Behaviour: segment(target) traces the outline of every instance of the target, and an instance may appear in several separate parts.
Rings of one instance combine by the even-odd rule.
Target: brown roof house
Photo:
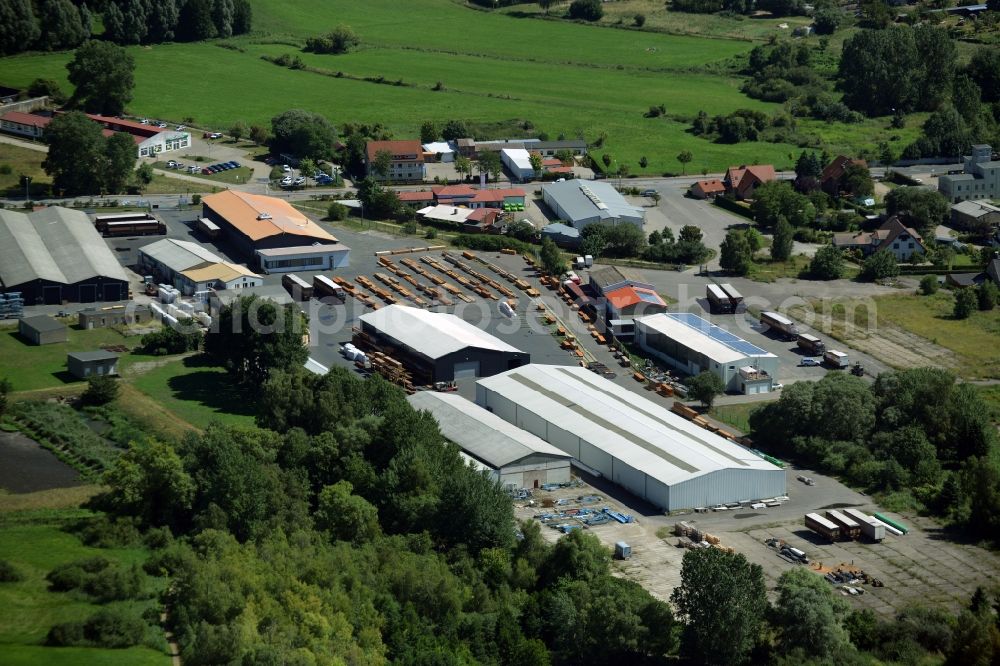
[[[925,247],[922,238],[917,231],[910,227],[906,227],[897,216],[892,216],[878,229],[871,232],[855,232],[839,233],[834,235],[833,245],[839,249],[848,250],[859,249],[863,255],[867,256],[883,249],[891,252],[898,261],[910,261],[914,256],[925,252]]]
[[[720,179],[707,179],[705,180],[700,180],[691,185],[688,192],[693,197],[699,199],[704,199],[713,198],[726,192],[726,186]]]
[[[723,181],[727,193],[738,199],[751,199],[756,188],[762,184],[777,179],[773,165],[744,165],[737,167],[729,167]]]
[[[841,183],[844,174],[849,166],[853,164],[867,168],[867,161],[860,159],[855,159],[849,158],[843,155],[838,155],[823,170],[820,175],[819,180],[821,189],[831,196],[835,197],[839,195],[842,188]]]

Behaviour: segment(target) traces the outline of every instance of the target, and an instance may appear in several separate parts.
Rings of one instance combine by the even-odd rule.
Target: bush
[[[136,598],[142,590],[145,578],[139,566],[135,564],[128,568],[116,563],[91,576],[83,585],[83,590],[100,602],[108,602]]]
[[[437,236],[437,231],[433,228],[428,228],[425,234],[425,238],[428,239],[435,239]]]
[[[61,592],[81,588],[93,574],[102,571],[111,565],[111,561],[103,557],[94,557],[70,562],[58,566],[48,573],[46,577],[51,591]]]
[[[344,205],[337,202],[332,202],[328,208],[327,215],[327,219],[333,221],[338,221],[346,219],[348,212],[348,208]]]
[[[46,645],[61,647],[87,646],[82,622],[67,622],[53,626],[48,633],[46,640]]]
[[[199,331],[183,332],[171,326],[164,326],[162,329],[143,335],[140,342],[142,351],[149,354],[156,355],[176,354],[198,350],[203,336]]]
[[[569,8],[569,17],[575,19],[580,19],[588,21],[599,21],[603,16],[603,8],[600,0],[573,0]]]
[[[995,284],[988,278],[977,288],[978,309],[982,311],[992,311],[996,306],[998,298],[998,290]]]
[[[98,548],[119,548],[132,546],[141,542],[141,536],[137,526],[139,519],[134,517],[130,518],[112,518],[102,513],[99,517],[81,522],[76,529],[78,537],[86,545]]]
[[[65,647],[98,647],[116,649],[131,647],[140,644],[143,640],[146,629],[145,621],[121,609],[102,609],[82,622],[69,622],[55,625],[49,632],[46,641],[46,645]]]
[[[633,23],[635,27],[643,27],[646,21],[646,18],[644,14],[636,14],[633,19]]]
[[[839,249],[831,245],[827,245],[818,249],[809,266],[808,272],[812,278],[820,280],[829,280],[840,279],[843,271],[843,255]]]
[[[191,198],[191,201],[192,205],[200,205],[201,201],[201,195],[199,194],[193,194]]]
[[[418,224],[414,221],[408,221],[402,225],[402,229],[403,233],[408,235],[412,235],[416,234],[418,230]]]
[[[18,582],[24,579],[24,575],[11,563],[9,561],[0,559],[0,583],[9,582]]]
[[[328,33],[319,37],[309,38],[306,41],[306,45],[304,50],[324,54],[340,54],[345,53],[360,43],[360,40],[356,33],[348,26],[344,25],[339,25]]]
[[[938,290],[939,286],[937,277],[934,275],[925,275],[920,281],[919,285],[920,291],[923,295],[934,295]]]
[[[88,386],[82,397],[83,403],[87,405],[99,406],[107,404],[113,401],[118,395],[119,388],[116,378],[109,376],[104,375],[100,376],[93,376],[88,379]]]
[[[977,307],[978,303],[978,299],[975,290],[968,288],[961,288],[956,291],[953,315],[954,319],[967,319]]]

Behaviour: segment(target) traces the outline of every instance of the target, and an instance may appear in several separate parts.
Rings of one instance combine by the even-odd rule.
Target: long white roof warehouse
[[[647,399],[581,367],[532,364],[477,382],[476,402],[503,419],[542,438],[638,496],[667,511],[784,495],[786,487],[784,471],[736,444],[703,429]]]

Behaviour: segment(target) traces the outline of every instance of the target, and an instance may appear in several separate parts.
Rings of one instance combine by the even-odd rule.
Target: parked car
[[[186,129],[186,125],[180,124],[179,126],[178,124],[175,128],[176,131],[181,131],[185,129]]]
[[[217,132],[213,132],[208,134],[208,138],[211,139],[218,139],[222,137],[222,134]]]
[[[145,118],[141,118],[139,122],[141,123],[139,124],[149,124],[149,119]]]
[[[808,357],[802,359],[799,364],[801,366],[805,366],[809,367],[820,366],[821,364],[821,360],[816,358]]]
[[[299,176],[294,179],[294,183],[297,187],[298,186],[304,185],[306,181],[305,177],[301,176]]]
[[[213,173],[212,172],[209,167],[205,167],[201,169],[202,176],[203,175],[210,175]]]
[[[281,185],[287,187],[287,186],[291,186],[293,183],[293,179],[289,176],[285,176],[281,181]]]
[[[647,189],[642,192],[642,196],[647,197],[651,197],[655,195],[657,193],[656,190],[651,189]]]
[[[188,171],[193,174],[198,172],[202,169],[198,166],[196,165],[192,165],[188,167]]]
[[[167,124],[163,122],[158,122],[156,125],[156,127],[161,128],[166,128],[167,126]]]
[[[177,162],[173,160],[169,160],[166,164],[167,168],[174,169],[178,168],[178,164]]]
[[[285,173],[289,173],[292,171],[291,167],[287,164],[283,164],[282,167],[282,171]]]

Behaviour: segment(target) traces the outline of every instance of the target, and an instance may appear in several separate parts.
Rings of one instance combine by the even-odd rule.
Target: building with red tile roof
[[[689,193],[693,198],[703,199],[712,198],[725,193],[726,188],[723,182],[718,179],[708,179],[695,182],[689,189]]]
[[[841,249],[850,250],[858,249],[866,256],[882,250],[886,250],[892,253],[898,261],[909,261],[916,255],[924,253],[926,248],[919,233],[911,227],[906,227],[897,216],[892,216],[877,230],[870,232],[851,232],[834,234],[833,245]]]
[[[819,178],[820,186],[823,191],[832,196],[839,196],[841,187],[841,180],[848,167],[853,164],[867,168],[867,162],[862,159],[855,159],[849,158],[843,155],[838,155],[824,168]]]
[[[11,111],[0,116],[0,131],[36,139],[41,138],[47,125],[51,122],[51,117],[15,111]]]
[[[628,285],[603,294],[607,300],[608,320],[630,318],[667,311],[667,305],[655,291],[641,287]]]
[[[729,168],[723,181],[727,192],[739,199],[751,199],[756,188],[762,184],[776,179],[776,174],[773,165],[740,165],[742,166]]]

